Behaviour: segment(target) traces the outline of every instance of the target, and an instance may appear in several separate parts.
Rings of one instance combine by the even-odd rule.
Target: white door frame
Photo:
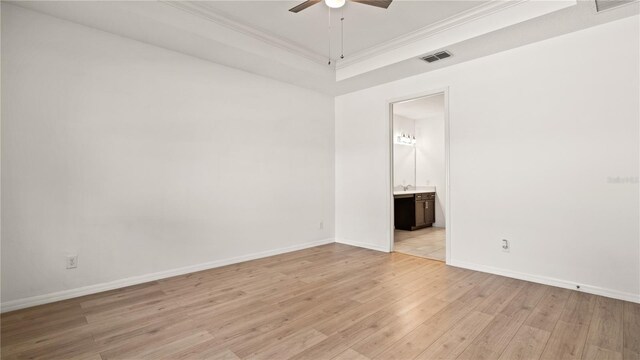
[[[388,214],[390,214],[389,220],[388,251],[393,253],[394,243],[394,202],[393,191],[394,183],[393,164],[394,160],[393,147],[393,104],[439,94],[444,94],[444,114],[445,136],[445,182],[446,186],[445,193],[446,198],[445,203],[445,219],[446,253],[445,260],[446,264],[451,264],[451,211],[450,204],[451,200],[450,191],[450,147],[449,112],[449,88],[445,87],[392,99],[387,100],[388,132],[388,144],[390,157],[388,176],[390,186],[388,190]]]

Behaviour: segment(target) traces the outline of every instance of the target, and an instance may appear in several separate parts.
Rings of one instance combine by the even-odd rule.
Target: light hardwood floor
[[[394,230],[394,251],[410,255],[417,256],[440,261],[445,261],[446,252],[445,251],[446,233],[445,228],[435,227],[426,228],[412,231],[398,230]]]
[[[187,359],[378,359],[640,359],[640,305],[448,266],[439,262],[396,253],[388,254],[337,244],[309,249],[8,313],[1,316],[2,359],[38,358],[55,359]]]

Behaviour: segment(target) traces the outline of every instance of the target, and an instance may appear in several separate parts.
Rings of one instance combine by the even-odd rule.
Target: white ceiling
[[[444,94],[436,94],[438,95],[427,96],[394,104],[393,107],[393,114],[406,118],[414,120],[424,119],[442,114],[444,111]]]
[[[340,17],[344,15],[344,55],[347,57],[372,47],[429,26],[463,12],[483,5],[489,1],[468,1],[457,0],[439,1],[418,1],[396,0],[386,9],[355,3],[348,1],[342,9],[331,9],[322,2],[308,8],[298,13],[293,13],[287,10],[303,1],[239,1],[198,1],[197,5],[232,20],[311,52],[323,58],[329,58],[329,31],[331,31],[331,58],[337,58],[341,53],[341,36]],[[329,17],[331,17],[331,30],[329,30]]]
[[[339,95],[427,72],[604,23],[640,13],[640,1],[598,13],[594,0],[495,0],[479,2],[415,0],[395,0],[388,11],[355,3],[347,6],[354,11],[345,12],[352,24],[350,30],[345,29],[346,59],[327,67],[326,57],[314,52],[326,46],[326,31],[315,31],[314,25],[323,23],[323,4],[317,4],[297,15],[287,12],[297,1],[146,1],[4,1],[3,5],[7,3],[27,8],[90,27],[199,58],[208,61],[332,95]],[[455,56],[429,65],[418,57],[442,49],[450,50]],[[355,31],[356,24],[366,30]],[[294,44],[301,41],[306,48]],[[230,14],[219,14],[226,9]],[[250,9],[248,13],[243,12],[244,7]],[[358,42],[348,43],[358,38]]]

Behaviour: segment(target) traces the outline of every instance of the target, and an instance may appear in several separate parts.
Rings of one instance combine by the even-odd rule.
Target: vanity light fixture
[[[406,133],[402,133],[396,136],[396,144],[412,146],[416,144],[416,140],[415,135],[405,134]]]

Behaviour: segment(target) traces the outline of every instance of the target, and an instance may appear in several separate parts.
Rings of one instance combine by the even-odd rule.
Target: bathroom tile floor
[[[395,244],[394,245],[394,251],[405,254],[441,261],[445,261],[445,228],[435,227],[430,227],[413,231],[395,230],[394,235]]]

